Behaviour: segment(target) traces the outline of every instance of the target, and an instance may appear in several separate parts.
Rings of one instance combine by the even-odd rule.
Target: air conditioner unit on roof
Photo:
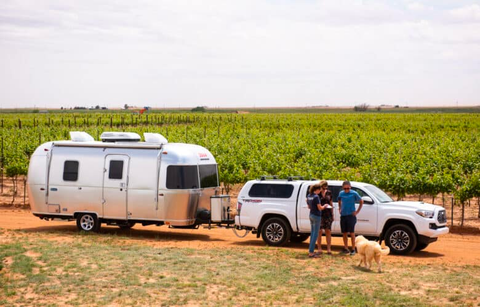
[[[105,132],[101,134],[101,140],[104,142],[139,142],[141,138],[140,137],[137,133],[127,132]]]

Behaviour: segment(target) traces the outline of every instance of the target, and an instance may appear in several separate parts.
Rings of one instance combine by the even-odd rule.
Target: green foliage
[[[36,147],[44,142],[69,138],[69,131],[85,131],[97,139],[103,131],[157,132],[166,136],[170,142],[184,142],[198,144],[210,150],[219,164],[220,180],[226,187],[265,175],[277,175],[283,177],[298,175],[317,178],[358,180],[375,184],[400,198],[408,194],[436,195],[440,193],[455,193],[463,199],[479,194],[478,181],[480,170],[480,114],[389,114],[385,113],[315,114],[300,114],[166,113],[152,113],[145,115],[117,112],[80,113],[18,114],[0,114],[4,126],[0,133],[4,141],[4,168],[10,174],[26,174],[29,158]],[[19,118],[23,127],[19,129]]]

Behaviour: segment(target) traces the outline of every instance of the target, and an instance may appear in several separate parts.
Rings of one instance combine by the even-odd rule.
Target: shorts
[[[321,223],[320,225],[320,229],[326,229],[331,230],[333,221],[333,216],[324,214],[326,215],[322,215]]]
[[[340,220],[341,232],[344,233],[354,233],[355,231],[355,227],[357,220],[356,216],[352,215],[347,215],[349,216],[341,216]]]

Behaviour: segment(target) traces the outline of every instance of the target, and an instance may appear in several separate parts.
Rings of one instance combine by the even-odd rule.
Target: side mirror
[[[363,196],[362,199],[363,200],[365,204],[374,204],[374,201],[370,198],[372,197],[367,196]]]

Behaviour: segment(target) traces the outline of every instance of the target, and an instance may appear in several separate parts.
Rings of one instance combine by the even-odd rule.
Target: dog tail
[[[387,245],[385,248],[381,248],[380,251],[382,255],[388,255],[390,253],[390,249]]]

